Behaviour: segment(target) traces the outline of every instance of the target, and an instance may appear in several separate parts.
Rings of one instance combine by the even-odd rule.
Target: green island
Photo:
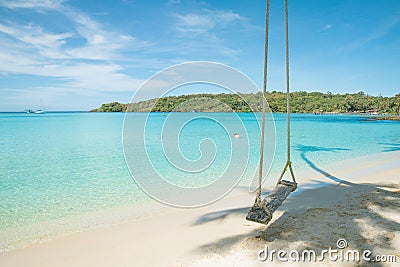
[[[262,98],[261,91],[257,93],[243,94],[196,94],[175,96],[171,96],[126,104],[114,102],[103,104],[99,108],[91,110],[93,112],[191,112],[249,112],[253,111],[257,112],[262,110]],[[291,93],[291,111],[295,113],[354,113],[377,114],[398,115],[400,110],[400,93],[392,97],[375,96],[371,96],[361,92],[350,94],[338,94],[300,91]],[[272,112],[286,112],[286,93],[273,91],[267,93],[266,98]]]

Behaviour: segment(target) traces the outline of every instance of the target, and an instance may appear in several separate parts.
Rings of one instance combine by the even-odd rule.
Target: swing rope
[[[260,152],[259,164],[258,181],[258,187],[257,194],[254,207],[262,207],[262,203],[261,196],[262,192],[261,185],[262,187],[263,167],[264,149],[265,127],[266,94],[267,81],[268,51],[268,40],[269,18],[269,7],[270,1],[266,0],[266,11],[265,34],[264,59],[264,70],[262,100],[262,114]],[[286,48],[286,102],[287,114],[287,161],[283,170],[278,180],[278,184],[282,181],[283,175],[289,167],[293,182],[297,185],[295,178],[290,159],[291,150],[290,147],[290,97],[289,74],[289,46],[288,23],[288,1],[284,0],[284,12],[285,26]]]
[[[287,0],[284,0],[284,7],[285,27],[285,44],[286,50],[285,48],[286,54],[286,91],[287,97],[286,101],[287,115],[287,161],[290,162],[291,151],[290,148],[290,96],[289,75],[289,50],[288,29],[288,5]]]
[[[262,104],[262,125],[260,145],[259,169],[258,176],[258,188],[257,195],[255,203],[259,206],[261,206],[261,193],[262,195],[261,189],[263,173],[263,165],[264,149],[265,127],[265,121],[266,99],[267,77],[268,48],[268,44],[269,14],[269,4],[270,0],[266,0],[266,8],[265,35],[264,58],[264,66],[263,81]]]
[[[260,157],[258,177],[258,188],[255,202],[246,215],[246,219],[252,221],[259,223],[266,224],[271,221],[273,214],[288,196],[292,192],[296,190],[297,186],[290,159],[290,90],[289,83],[289,56],[288,23],[288,0],[284,0],[285,25],[286,37],[286,79],[287,113],[287,161],[275,187],[262,201],[261,197],[262,191],[261,189],[263,173],[263,158],[264,148],[265,126],[266,93],[267,77],[267,67],[268,45],[268,30],[269,8],[269,0],[266,0],[266,22],[265,39],[264,72],[263,94],[262,119],[261,139],[260,146]],[[288,168],[289,170],[293,181],[282,180],[283,177]]]
[[[289,68],[289,48],[288,19],[288,0],[284,0],[284,10],[285,28],[285,32],[286,60],[286,91],[287,97],[286,97],[287,119],[287,161],[283,170],[278,180],[278,184],[280,183],[287,169],[289,168],[289,169],[293,182],[297,185],[292,167],[291,161],[290,132],[290,101]],[[296,189],[295,187],[293,191]]]

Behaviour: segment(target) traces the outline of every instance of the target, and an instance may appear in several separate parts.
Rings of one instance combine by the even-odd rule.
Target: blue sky
[[[220,62],[236,68],[246,74],[258,85],[262,84],[264,17],[264,1],[201,1],[167,0],[163,1],[115,0],[100,1],[96,0],[0,0],[0,111],[18,111],[30,108],[39,108],[41,99],[48,110],[86,110],[94,108],[105,102],[115,101],[128,102],[141,83],[160,70],[178,63],[197,60]],[[298,1],[293,0],[289,2],[291,74],[291,87],[295,90],[317,91],[338,93],[363,91],[369,94],[390,96],[400,92],[400,1],[396,0],[306,0]],[[284,90],[284,47],[283,0],[271,0],[270,39],[269,90]]]

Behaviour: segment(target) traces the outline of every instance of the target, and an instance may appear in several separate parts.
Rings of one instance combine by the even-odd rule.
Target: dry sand
[[[348,244],[346,249],[371,250],[373,255],[395,255],[398,263],[368,263],[368,266],[399,266],[400,259],[400,151],[369,156],[340,163],[333,166],[311,166],[309,170],[296,174],[302,182],[298,190],[290,196],[274,215],[274,219],[267,227],[244,220],[245,215],[254,198],[246,192],[246,188],[239,188],[229,196],[212,205],[197,209],[175,209],[158,205],[153,214],[135,220],[123,222],[117,225],[80,232],[49,241],[0,253],[0,266],[167,266],[260,266],[283,265],[278,260],[261,262],[257,257],[258,252],[266,246],[270,249],[298,250],[313,249],[318,253],[330,247],[336,250],[336,241],[340,238],[346,239]],[[365,262],[356,263],[334,262],[327,259],[313,264],[292,262],[290,266],[365,266]]]

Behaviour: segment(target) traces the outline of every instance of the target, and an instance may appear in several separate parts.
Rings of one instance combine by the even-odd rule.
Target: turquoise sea
[[[140,190],[131,177],[125,162],[122,144],[123,113],[50,113],[35,115],[20,113],[0,113],[0,231],[90,212],[100,211],[109,208],[127,206],[152,200]],[[331,163],[375,153],[400,150],[400,123],[393,121],[371,121],[362,116],[350,115],[326,115],[292,114],[292,159],[295,170],[299,170]],[[179,134],[182,152],[189,161],[200,157],[199,142],[206,137],[215,143],[217,153],[207,175],[186,175],[178,172],[162,158],[158,136],[166,117],[159,113],[153,113],[147,130],[146,141],[149,147],[148,152],[158,172],[163,174],[170,182],[184,186],[197,186],[209,183],[224,171],[224,165],[228,163],[231,147],[225,142],[230,142],[229,133],[209,119],[200,119],[186,126]],[[276,152],[270,176],[266,179],[275,179],[285,161],[285,146],[286,114],[273,114],[276,127]],[[250,157],[249,166],[254,169],[258,160],[259,134],[257,130],[257,120],[261,116],[243,113],[239,115],[249,136],[250,146]],[[221,122],[229,123],[235,114],[230,113],[197,113],[206,117],[212,117]],[[248,170],[245,174],[241,183],[248,185],[254,173]],[[139,119],[147,115],[143,113],[130,114]],[[188,113],[174,114],[184,120]],[[140,163],[143,158],[135,159]]]

